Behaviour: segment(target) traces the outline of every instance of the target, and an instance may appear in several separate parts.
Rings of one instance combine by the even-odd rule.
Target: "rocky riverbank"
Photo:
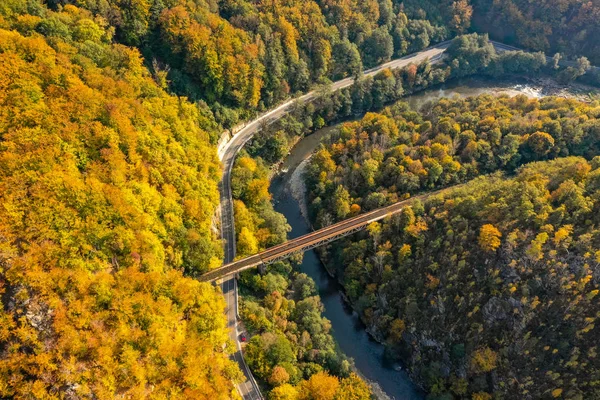
[[[308,206],[306,196],[306,187],[304,179],[304,172],[306,169],[311,158],[311,156],[309,156],[296,167],[289,179],[287,188],[292,196],[297,202],[300,208],[300,211],[308,224],[310,225],[308,214]]]

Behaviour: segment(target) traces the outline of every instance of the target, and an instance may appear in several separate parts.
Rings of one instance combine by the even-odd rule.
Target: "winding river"
[[[341,351],[353,359],[358,372],[373,384],[380,397],[396,399],[422,399],[426,396],[410,379],[408,375],[399,365],[385,359],[383,346],[371,338],[359,318],[344,301],[340,293],[342,287],[328,275],[314,251],[307,251],[300,269],[315,281],[325,308],[324,316],[331,321],[334,337]],[[323,138],[327,137],[336,127],[328,127],[300,140],[282,163],[281,172],[272,180],[270,188],[276,210],[285,215],[292,229],[289,237],[294,238],[310,232],[310,227],[300,210],[299,203],[302,197],[301,171],[307,160]],[[524,94],[530,97],[540,97],[548,95],[572,95],[585,96],[585,90],[559,88],[550,83],[533,83],[524,80],[492,81],[480,78],[470,78],[449,83],[437,88],[424,91],[405,99],[413,109],[417,109],[427,102],[444,97],[459,96],[474,96],[486,93],[511,95]]]

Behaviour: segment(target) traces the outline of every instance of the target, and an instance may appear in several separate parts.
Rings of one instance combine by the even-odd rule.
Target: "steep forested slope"
[[[475,12],[474,28],[492,33],[496,38],[514,43],[529,49],[551,53],[559,52],[572,57],[585,55],[595,64],[600,64],[600,43],[597,39],[600,35],[600,4],[593,1],[567,0],[551,0],[534,2],[519,0],[504,0],[500,1],[484,0],[472,0]]]
[[[600,64],[600,43],[597,39],[600,35],[600,3],[593,1],[569,0],[549,0],[539,1],[517,0],[469,0],[451,1],[429,0],[405,0],[401,2],[409,18],[422,18],[451,27],[458,25],[482,33],[489,32],[492,38],[534,51],[541,51],[551,54],[558,52],[573,59],[585,55],[595,64]]]
[[[404,358],[414,375],[424,383],[433,398],[466,398],[489,399],[493,396],[514,399],[560,398],[577,399],[597,398],[600,372],[596,346],[600,274],[599,187],[600,159],[558,158],[572,154],[597,155],[599,105],[554,98],[539,99],[483,97],[437,101],[418,114],[400,103],[378,114],[367,114],[362,121],[345,124],[329,144],[314,155],[307,174],[313,221],[319,226],[395,201],[406,194],[457,183],[497,169],[512,171],[524,162],[557,158],[551,162],[535,162],[519,169],[515,178],[495,176],[479,179],[458,190],[427,200],[382,223],[373,223],[366,231],[329,248],[323,254],[330,268],[337,273],[353,305],[375,335],[386,342],[390,354]]]
[[[370,66],[386,61],[393,57],[416,51],[449,37],[462,28],[447,29],[442,20],[435,24],[424,18],[409,18],[402,12],[399,4],[393,4],[391,0],[347,1],[328,0],[316,1],[281,0],[262,2],[239,0],[166,0],[125,2],[118,0],[55,0],[49,4],[57,9],[67,4],[75,4],[103,18],[115,31],[116,41],[141,49],[157,80],[177,93],[208,102],[218,122],[228,127],[262,109],[267,108],[298,91],[304,91],[317,82],[359,74],[364,64]]]
[[[600,165],[597,158],[591,165],[582,159],[568,158],[546,163],[537,163],[523,168],[515,179],[489,178],[481,179],[462,190],[427,201],[380,225],[370,227],[369,233],[336,254],[335,262],[345,266],[342,277],[351,297],[365,320],[386,342],[392,352],[405,355],[414,374],[424,381],[434,397],[452,393],[453,397],[487,399],[490,394],[512,399],[530,399],[551,398],[584,399],[597,397],[600,365],[596,355],[597,319],[600,311],[597,297],[600,285],[600,249],[598,225]]]
[[[221,263],[222,249],[210,225],[218,199],[219,164],[204,127],[211,124],[196,106],[162,91],[148,73],[137,50],[111,43],[112,30],[104,20],[71,5],[53,13],[39,3],[15,1],[0,4],[0,296],[0,398],[167,398],[230,398],[237,369],[226,357],[221,346],[228,341],[221,296],[210,286],[182,276],[182,271],[194,274]]]

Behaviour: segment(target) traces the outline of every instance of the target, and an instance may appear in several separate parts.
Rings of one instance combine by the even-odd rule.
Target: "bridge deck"
[[[297,252],[305,251],[309,249],[314,248],[352,233],[364,228],[371,223],[383,219],[387,216],[397,214],[405,207],[417,199],[423,199],[440,193],[448,189],[442,189],[398,202],[392,205],[368,212],[315,231],[278,245],[272,247],[260,253],[225,265],[200,276],[199,280],[208,282],[213,281],[221,277],[240,272],[257,266],[263,264],[268,264],[288,257]]]

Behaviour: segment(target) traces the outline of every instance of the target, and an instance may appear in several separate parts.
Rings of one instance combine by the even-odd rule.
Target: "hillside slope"
[[[101,19],[73,6],[65,6],[62,12],[53,12],[36,3],[2,3],[0,22],[0,288],[3,306],[0,310],[0,398],[92,398],[111,399],[119,396],[139,398],[230,398],[238,369],[226,358],[221,346],[227,342],[223,299],[211,286],[183,276],[182,271],[194,274],[220,264],[223,250],[210,224],[218,201],[219,164],[198,108],[185,100],[169,95],[157,85],[145,68],[137,50],[112,43],[112,29]],[[212,365],[208,370],[197,365]]]

